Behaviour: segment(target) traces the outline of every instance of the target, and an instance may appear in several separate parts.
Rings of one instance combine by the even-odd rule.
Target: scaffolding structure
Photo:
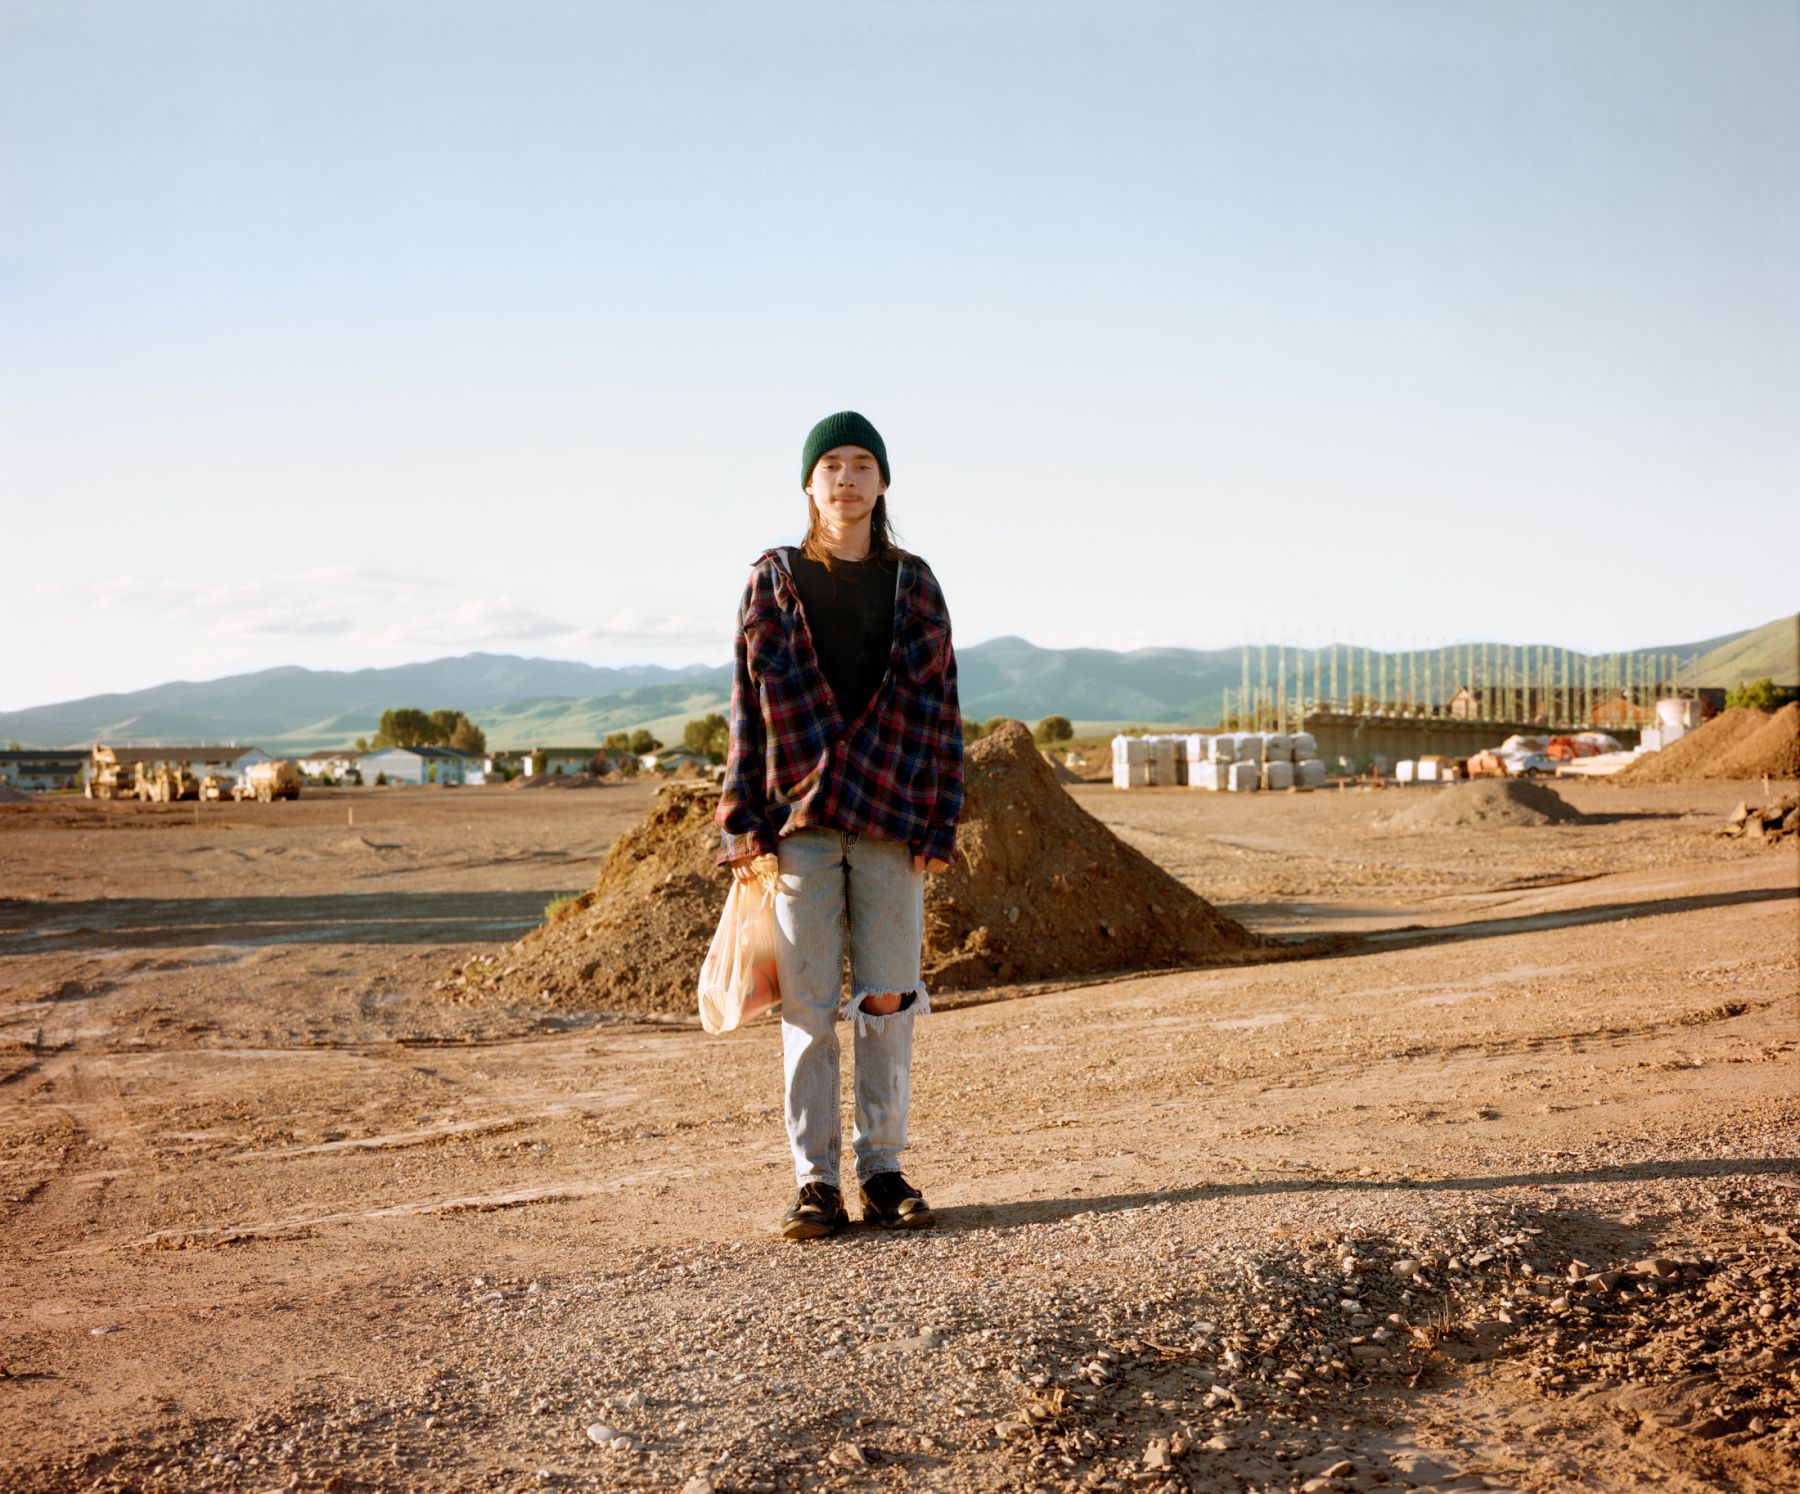
[[[1294,732],[1320,716],[1391,721],[1498,723],[1563,731],[1635,726],[1653,721],[1656,700],[1697,693],[1692,671],[1696,660],[1665,652],[1586,654],[1545,645],[1459,644],[1391,653],[1339,643],[1315,651],[1282,645],[1259,645],[1253,679],[1251,645],[1242,649],[1239,687],[1223,689],[1219,721],[1222,729]]]

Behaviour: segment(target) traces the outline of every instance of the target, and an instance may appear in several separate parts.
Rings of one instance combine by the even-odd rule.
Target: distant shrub
[[[389,780],[383,770],[377,774],[375,781],[375,786],[387,786]]]
[[[1763,677],[1748,683],[1740,681],[1735,689],[1728,692],[1726,698],[1726,708],[1750,708],[1765,711],[1775,710],[1782,704],[1784,694],[1770,677]]]
[[[1053,714],[1042,718],[1038,724],[1035,735],[1038,742],[1045,745],[1072,740],[1074,734],[1072,724],[1065,716]]]

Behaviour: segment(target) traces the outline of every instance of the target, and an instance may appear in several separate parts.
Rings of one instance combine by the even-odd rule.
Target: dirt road
[[[0,1489],[527,1488],[1340,1488],[1793,1487],[1800,1448],[1800,1023],[1796,858],[1711,834],[1745,788],[1572,786],[1583,825],[1425,834],[1389,828],[1400,792],[1253,796],[1076,788],[1085,807],[1232,916],[1268,934],[1359,936],[1335,957],[1019,991],[931,1015],[919,1027],[910,1169],[941,1214],[936,1232],[781,1245],[770,1229],[790,1192],[773,1025],[710,1040],[686,1025],[451,1004],[434,984],[460,958],[527,929],[648,805],[642,786],[574,793],[373,790],[272,805],[0,807]]]

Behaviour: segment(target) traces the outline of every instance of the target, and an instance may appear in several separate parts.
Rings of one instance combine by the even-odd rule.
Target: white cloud
[[[507,596],[483,596],[440,579],[355,567],[326,567],[243,582],[205,583],[121,574],[83,587],[96,610],[113,614],[152,616],[221,638],[252,636],[261,639],[335,639],[374,651],[421,646],[477,648],[559,640],[573,647],[588,639],[585,631]]]
[[[572,637],[577,631],[569,625],[516,603],[511,597],[470,598],[452,607],[431,607],[382,631],[381,636],[388,640],[464,646],[503,642],[539,641]]]
[[[635,649],[667,649],[681,647],[706,650],[710,656],[722,656],[730,651],[732,634],[721,622],[687,616],[640,612],[628,609],[584,630],[581,640],[603,651],[627,651]]]

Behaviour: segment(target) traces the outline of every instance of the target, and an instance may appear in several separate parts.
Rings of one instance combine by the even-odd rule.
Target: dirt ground
[[[0,1489],[645,1488],[1203,1489],[1800,1487],[1800,879],[1795,855],[1715,835],[1748,784],[1614,786],[1558,783],[1583,823],[1488,830],[1407,830],[1388,823],[1421,789],[1242,796],[1075,785],[1078,802],[1233,919],[1278,938],[1342,937],[1329,957],[1000,990],[920,1021],[908,1170],[940,1213],[936,1231],[784,1245],[772,1229],[791,1192],[774,1024],[709,1039],[694,1025],[578,1011],[449,1004],[433,986],[450,966],[530,929],[554,897],[590,886],[599,855],[648,808],[648,785],[539,796],[495,790],[354,790],[275,805],[0,807]]]

